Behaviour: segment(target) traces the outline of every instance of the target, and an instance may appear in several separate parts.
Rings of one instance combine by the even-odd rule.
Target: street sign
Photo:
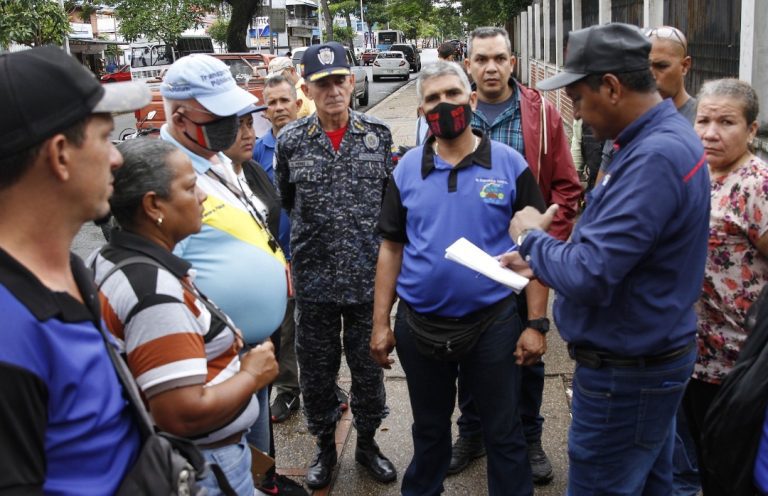
[[[272,9],[271,22],[271,29],[273,33],[286,32],[286,9]]]

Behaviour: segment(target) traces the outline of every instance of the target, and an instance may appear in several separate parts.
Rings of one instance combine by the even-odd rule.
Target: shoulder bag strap
[[[216,316],[221,321],[223,325],[210,328],[208,332],[204,335],[204,343],[209,343],[222,332],[225,328],[229,328],[237,336],[238,332],[231,323],[228,317],[198,289],[185,280],[181,279],[180,284],[193,295],[208,309],[211,314]],[[138,255],[129,257],[114,264],[106,273],[97,287],[98,291],[109,277],[119,270],[129,265],[140,264],[152,265],[161,269],[167,270],[163,265],[148,256]],[[96,256],[90,268],[95,271]],[[124,324],[133,316],[129,314],[129,317]]]
[[[110,359],[123,386],[129,401],[139,420],[142,439],[146,440],[150,436],[155,434],[154,425],[141,398],[134,379],[124,360],[118,356],[100,321],[94,323],[102,336]],[[132,264],[144,263],[163,268],[161,264],[149,257],[141,256],[127,257],[113,266],[105,275],[97,289],[101,288],[107,278],[123,267]],[[220,489],[225,496],[238,496],[231,486],[223,471],[217,463],[208,463],[216,479]],[[222,313],[217,309],[218,315],[224,317],[225,324],[229,326],[228,322]],[[190,290],[186,282],[182,281],[182,285]],[[203,303],[207,306],[205,299],[199,298]]]

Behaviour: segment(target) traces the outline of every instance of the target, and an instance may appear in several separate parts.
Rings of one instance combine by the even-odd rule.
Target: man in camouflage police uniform
[[[317,453],[307,472],[306,483],[312,489],[328,486],[337,458],[334,437],[336,423],[340,416],[334,387],[341,360],[340,332],[343,318],[343,343],[352,378],[351,405],[358,434],[355,458],[380,482],[393,482],[397,476],[393,464],[383,456],[373,438],[387,412],[382,370],[368,353],[372,326],[373,286],[379,243],[376,228],[384,191],[393,166],[390,152],[392,141],[390,130],[380,121],[347,108],[355,85],[343,48],[338,42],[311,46],[303,55],[305,92],[316,104],[316,113],[285,126],[278,139],[276,150],[276,179],[283,206],[290,213],[296,307],[296,349],[300,372],[300,383],[309,430],[317,439]]]

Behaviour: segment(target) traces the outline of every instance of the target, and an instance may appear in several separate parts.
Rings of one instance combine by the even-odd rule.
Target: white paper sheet
[[[517,293],[523,290],[528,283],[529,279],[511,270],[501,266],[498,260],[475,245],[465,238],[461,237],[446,249],[445,256],[447,259],[465,266],[493,280],[510,287]]]

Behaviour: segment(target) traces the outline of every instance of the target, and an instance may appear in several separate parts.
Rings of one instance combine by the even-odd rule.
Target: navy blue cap
[[[621,23],[611,23],[603,25],[597,25],[571,32],[569,36],[564,71],[537,84],[539,90],[553,90],[572,84],[592,74],[618,73],[636,71],[649,68],[649,55],[651,48],[651,42],[637,26]]]
[[[304,53],[302,58],[303,72],[303,76],[306,81],[313,82],[330,75],[347,75],[351,74],[350,67],[347,61],[345,48],[339,42],[328,42],[323,44],[310,46]]]

